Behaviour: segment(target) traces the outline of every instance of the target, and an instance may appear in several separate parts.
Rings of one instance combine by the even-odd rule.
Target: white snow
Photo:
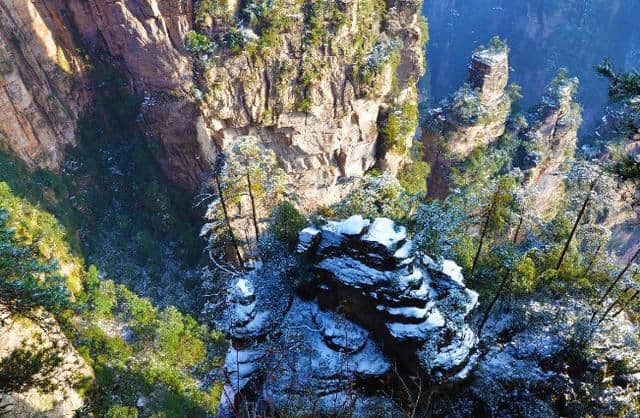
[[[298,245],[296,249],[297,253],[303,253],[307,251],[313,243],[314,239],[321,231],[316,228],[312,226],[311,227],[307,227],[300,231],[298,235]]]
[[[464,286],[464,278],[462,272],[462,267],[458,266],[454,261],[450,260],[444,260],[442,263],[441,271],[445,274],[449,276],[453,280],[462,286]]]
[[[398,259],[405,259],[409,257],[411,253],[412,248],[412,244],[413,244],[411,240],[407,240],[402,247],[401,247],[394,253],[394,257]]]
[[[399,307],[395,308],[382,305],[379,305],[375,308],[380,311],[385,311],[394,316],[401,316],[405,318],[412,319],[422,319],[426,317],[428,312],[430,308],[428,304],[426,308],[410,307]]]
[[[367,234],[363,237],[363,241],[368,241],[377,242],[389,249],[391,249],[399,242],[406,239],[407,233],[406,228],[401,226],[396,226],[394,222],[387,218],[376,218],[370,227]]]
[[[466,289],[466,293],[470,300],[466,307],[465,314],[465,316],[469,314],[477,305],[478,304],[479,294],[476,292],[472,290],[468,289]]]
[[[237,282],[235,286],[239,291],[242,296],[246,298],[253,296],[255,292],[254,291],[253,285],[247,280],[244,278],[240,278]]]
[[[387,324],[387,328],[392,336],[400,341],[412,339],[419,340],[426,340],[429,336],[432,329],[444,327],[445,321],[439,310],[433,310],[427,319],[427,320],[419,324],[392,323]]]
[[[358,235],[362,233],[364,229],[370,225],[370,221],[368,219],[364,219],[361,215],[354,215],[347,219],[339,222],[334,221],[330,221],[322,227],[325,230],[344,235]]]
[[[463,363],[468,357],[471,350],[475,345],[477,341],[477,337],[470,327],[465,326],[462,332],[462,335],[457,336],[450,345],[441,348],[436,358],[433,363],[434,366],[441,367],[449,369],[454,368]]]

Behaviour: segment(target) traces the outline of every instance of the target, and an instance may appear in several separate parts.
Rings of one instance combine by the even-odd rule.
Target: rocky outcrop
[[[227,385],[222,396],[223,414],[232,412],[244,400],[257,398],[283,413],[295,411],[307,414],[343,414],[382,408],[381,416],[393,416],[394,406],[378,384],[382,378],[392,379],[391,371],[413,376],[427,384],[438,386],[461,381],[468,376],[477,358],[476,349],[477,337],[465,320],[477,305],[478,294],[465,288],[459,266],[448,260],[437,266],[429,257],[413,250],[404,228],[383,217],[371,221],[355,216],[341,222],[330,222],[321,228],[309,227],[301,232],[298,250],[311,268],[299,281],[296,292],[283,292],[281,282],[274,279],[271,269],[266,266],[235,279],[231,285],[224,322],[231,344],[225,363]]]
[[[30,350],[34,352],[44,350],[56,353],[60,360],[53,370],[47,374],[51,389],[36,386],[24,391],[5,394],[0,394],[0,405],[3,413],[8,416],[21,417],[26,416],[69,417],[85,405],[85,400],[80,388],[83,386],[87,387],[93,378],[93,371],[63,333],[54,317],[44,312],[35,312],[29,318],[18,315],[13,315],[0,304],[0,360],[7,360],[17,350]]]
[[[453,396],[445,396],[434,403],[434,416],[460,416],[460,411],[468,411],[468,416],[636,416],[638,393],[640,386],[640,357],[637,350],[637,327],[623,313],[604,322],[592,334],[588,319],[593,311],[588,304],[574,299],[562,299],[554,301],[526,302],[510,312],[498,311],[491,317],[482,335],[488,351],[480,359],[467,387]]]
[[[442,197],[448,193],[447,179],[449,170],[455,163],[464,159],[478,146],[489,144],[501,136],[505,131],[506,122],[511,110],[511,99],[506,90],[509,76],[508,47],[495,38],[490,47],[483,47],[473,53],[469,70],[467,83],[441,104],[441,106],[428,112],[422,131],[422,138],[425,150],[425,159],[433,166],[429,190],[430,195]]]
[[[0,8],[0,146],[13,152],[30,166],[57,169],[63,160],[65,146],[75,143],[76,124],[79,116],[88,100],[85,66],[62,5],[57,2],[11,0],[1,0]]]
[[[536,200],[532,206],[538,208],[540,213],[553,212],[554,204],[559,202],[558,196],[564,189],[564,177],[559,175],[558,171],[562,165],[573,157],[575,153],[577,140],[577,133],[581,123],[581,107],[573,99],[578,87],[578,79],[560,76],[551,83],[538,109],[530,129],[523,134],[523,146],[517,163],[525,174],[525,187],[531,191],[531,197]]]
[[[392,111],[402,115],[404,104],[417,105],[415,82],[423,72],[422,38],[419,25],[419,1],[386,1],[381,11],[379,2],[368,0],[357,2],[299,2],[282,0],[256,12],[251,1],[234,17],[230,11],[204,13],[198,30],[211,39],[195,47],[202,73],[198,85],[207,136],[222,150],[230,149],[239,135],[256,135],[265,148],[274,150],[292,185],[306,206],[335,203],[349,189],[345,180],[362,174],[377,164],[392,171],[399,169],[416,126],[400,138],[390,139],[400,143],[392,153],[379,139],[381,128]],[[229,47],[230,37],[237,37],[241,52]]]
[[[91,57],[107,52],[121,71],[129,77],[133,91],[142,99],[141,113],[137,117],[165,174],[176,184],[195,191],[219,150],[228,150],[239,135],[258,135],[263,146],[275,151],[292,184],[309,205],[336,202],[348,188],[345,181],[377,165],[394,172],[400,169],[417,123],[415,82],[424,71],[419,1],[305,2],[282,0],[265,4],[255,1],[241,3],[141,0],[85,1],[67,0],[52,5],[41,0],[26,3],[4,0],[0,7],[4,23],[0,35],[0,79],[5,87],[0,124],[9,147],[33,166],[52,168],[59,166],[65,145],[73,143],[77,118],[90,98],[78,51],[85,47]],[[380,134],[389,118],[403,126],[400,132],[382,140]]]
[[[509,76],[508,49],[504,46],[499,45],[475,51],[472,56],[467,83],[448,99],[443,102],[442,107],[433,110],[428,114],[427,128],[436,130],[430,133],[444,138],[446,151],[458,159],[464,159],[476,146],[488,144],[502,135],[505,130],[505,124],[510,111],[511,100],[505,91]]]

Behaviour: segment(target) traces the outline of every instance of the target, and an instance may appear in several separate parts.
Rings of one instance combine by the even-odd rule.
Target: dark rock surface
[[[447,260],[439,265],[426,255],[412,251],[406,229],[385,218],[378,218],[372,221],[355,216],[341,222],[331,222],[318,229],[311,227],[300,232],[298,252],[311,269],[296,291],[273,292],[272,287],[276,281],[267,265],[233,280],[228,293],[228,306],[224,319],[231,345],[226,358],[225,371],[227,382],[223,393],[221,415],[233,414],[242,401],[251,399],[281,413],[294,412],[309,414],[347,414],[383,416],[394,416],[393,400],[384,394],[381,382],[393,372],[416,375],[435,386],[457,382],[466,378],[477,359],[477,337],[465,321],[477,304],[477,294],[465,288],[459,266]]]

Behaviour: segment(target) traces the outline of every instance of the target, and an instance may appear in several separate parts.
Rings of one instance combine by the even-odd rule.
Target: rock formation
[[[425,146],[425,156],[432,166],[432,176],[429,182],[429,194],[436,196],[445,196],[448,191],[446,179],[449,168],[457,161],[463,160],[478,146],[489,144],[501,136],[505,131],[505,125],[511,109],[511,100],[506,90],[509,75],[508,48],[497,39],[490,46],[481,48],[473,53],[468,76],[468,82],[438,107],[427,114],[422,134],[422,138]]]
[[[416,104],[415,80],[423,73],[422,37],[419,26],[419,3],[414,1],[386,1],[385,10],[377,10],[378,3],[370,0],[358,2],[310,2],[280,1],[257,13],[258,24],[243,24],[227,10],[217,19],[206,13],[197,29],[211,39],[227,38],[240,31],[244,51],[240,53],[218,43],[218,49],[205,48],[197,53],[202,75],[197,85],[202,94],[202,106],[207,135],[222,149],[230,149],[238,135],[249,134],[257,136],[265,148],[273,149],[305,205],[336,203],[348,188],[343,180],[360,175],[377,164],[397,172],[417,125],[400,139],[399,151],[389,153],[379,139],[380,129],[390,111],[402,113],[402,104]],[[243,17],[249,13],[249,5],[238,14]],[[287,23],[286,29],[277,28],[281,20]],[[273,30],[273,38],[264,38]]]
[[[67,417],[73,416],[75,412],[85,405],[85,401],[78,384],[88,384],[93,378],[93,371],[69,341],[52,315],[42,312],[33,312],[35,318],[28,318],[13,314],[0,304],[0,360],[5,360],[16,350],[20,349],[25,350],[49,350],[57,353],[61,361],[52,372],[50,378],[52,387],[51,391],[36,387],[18,393],[0,394],[0,404],[3,414],[16,417],[27,416]]]
[[[0,147],[11,150],[31,167],[58,168],[64,158],[64,149],[66,145],[75,143],[75,131],[78,118],[88,100],[85,66],[62,6],[56,2],[9,0],[1,0],[0,5],[0,84]]]
[[[226,384],[222,400],[222,415],[232,413],[242,400],[259,399],[280,412],[291,411],[339,415],[350,411],[356,413],[379,408],[387,412],[379,416],[393,415],[392,401],[382,393],[379,380],[384,377],[392,378],[392,369],[406,375],[415,375],[426,384],[438,386],[457,382],[467,377],[477,359],[475,334],[465,320],[477,305],[478,294],[465,288],[459,266],[448,260],[438,265],[426,255],[413,251],[406,229],[383,217],[371,221],[355,216],[341,222],[330,222],[320,228],[308,227],[299,234],[298,252],[310,267],[297,284],[295,292],[284,292],[283,275],[275,278],[270,267],[265,266],[232,280],[223,323],[232,342],[225,363]]]
[[[435,416],[459,416],[465,410],[468,416],[599,416],[634,415],[633,406],[640,387],[640,358],[638,354],[637,327],[624,313],[605,322],[590,335],[588,321],[593,309],[585,302],[564,298],[559,300],[540,302],[531,301],[509,312],[496,311],[482,333],[487,349],[480,359],[467,387],[436,402],[433,411]]]
[[[564,177],[559,175],[557,171],[565,162],[573,158],[576,148],[578,129],[581,123],[581,107],[572,99],[578,88],[578,79],[561,76],[553,81],[549,87],[535,115],[537,119],[530,125],[530,129],[523,134],[523,147],[517,163],[525,174],[525,187],[533,191],[532,196],[536,201],[532,206],[538,208],[540,214],[554,210],[553,203],[559,203],[558,194],[563,192]]]
[[[91,99],[87,80],[84,61],[105,53],[130,80],[132,89],[142,100],[141,115],[135,115],[148,139],[165,174],[176,184],[195,191],[219,149],[229,150],[238,135],[257,135],[265,148],[273,149],[298,192],[311,205],[336,202],[348,188],[343,180],[360,175],[375,165],[394,171],[400,168],[417,123],[415,82],[424,71],[419,1],[306,2],[280,0],[262,8],[259,2],[236,3],[179,1],[137,0],[92,1],[66,0],[52,5],[44,1],[22,2],[3,0],[0,4],[3,26],[0,30],[0,82],[5,88],[1,93],[3,143],[33,166],[55,169],[62,162],[65,144],[73,144],[77,119]],[[379,138],[388,117],[406,119],[399,138],[390,138],[394,149]]]

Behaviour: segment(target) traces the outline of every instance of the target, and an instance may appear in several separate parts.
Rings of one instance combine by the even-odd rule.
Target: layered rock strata
[[[458,91],[442,102],[441,106],[428,112],[422,133],[426,159],[433,167],[430,183],[430,194],[443,197],[448,193],[447,179],[449,170],[453,164],[464,159],[478,146],[489,144],[501,136],[505,131],[506,122],[511,110],[511,99],[506,90],[509,74],[508,47],[500,44],[477,50],[473,53],[469,69],[468,80]]]
[[[477,305],[477,293],[465,288],[459,267],[449,260],[437,265],[426,255],[414,251],[404,228],[385,218],[378,218],[372,221],[356,216],[341,222],[331,222],[318,229],[311,226],[300,233],[298,251],[310,264],[311,270],[294,293],[278,292],[274,295],[269,272],[256,270],[232,281],[224,324],[232,343],[225,362],[227,382],[223,396],[223,415],[233,412],[244,399],[257,398],[279,411],[303,411],[307,413],[335,414],[372,409],[375,405],[392,414],[392,401],[382,394],[377,382],[384,377],[391,378],[391,371],[419,376],[426,384],[439,386],[459,381],[468,376],[477,358],[477,337],[465,320]]]
[[[34,167],[57,168],[64,157],[64,146],[73,143],[78,118],[92,97],[86,75],[92,57],[106,54],[130,80],[132,91],[142,99],[141,115],[134,115],[148,138],[163,171],[175,183],[189,190],[197,190],[217,152],[230,149],[238,136],[249,134],[259,136],[262,146],[274,150],[302,200],[311,205],[335,203],[346,192],[348,180],[377,165],[392,171],[400,170],[415,129],[416,81],[423,73],[423,35],[419,1],[390,1],[328,2],[280,0],[266,4],[256,1],[247,2],[130,0],[98,1],[64,0],[53,5],[44,1],[22,2],[3,0],[0,4],[1,25],[0,34],[0,98],[2,143]],[[392,138],[394,153],[380,135],[389,116],[407,119],[400,138]]]

